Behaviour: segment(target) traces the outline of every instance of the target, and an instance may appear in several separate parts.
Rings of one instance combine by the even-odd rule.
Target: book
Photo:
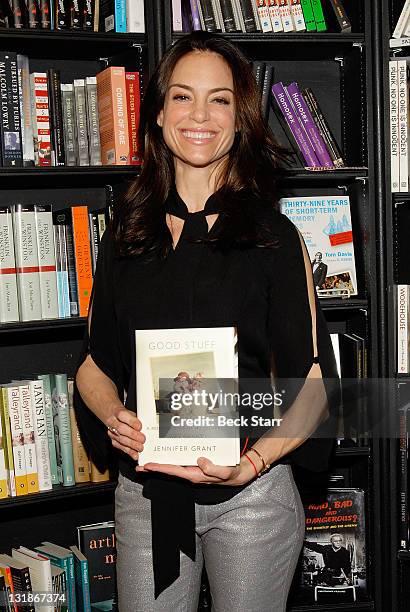
[[[110,476],[109,469],[105,469],[104,471],[100,471],[98,467],[91,461],[90,462],[90,478],[91,482],[95,483],[102,482],[107,482],[110,480]]]
[[[100,0],[100,17],[101,31],[109,32],[110,31],[121,32],[126,33],[126,0]]]
[[[131,2],[127,0],[126,5],[126,31],[136,33],[145,33],[145,23],[144,4],[144,0],[132,0]]]
[[[73,402],[74,382],[73,380],[67,380],[68,400],[72,442],[75,479],[75,483],[90,482],[89,461],[85,449],[80,436],[75,415]]]
[[[34,436],[37,463],[38,485],[40,491],[47,491],[52,489],[52,478],[47,427],[47,420],[45,412],[45,405],[43,379],[37,379],[22,382],[28,384],[30,391],[33,416]]]
[[[327,30],[327,27],[323,11],[321,0],[311,0],[311,3],[316,24],[316,29],[318,32]]]
[[[52,166],[50,121],[49,112],[48,81],[46,72],[35,72],[30,74],[31,92],[32,116],[34,147],[35,164],[38,166]]]
[[[317,99],[313,92],[309,87],[302,90],[302,94],[323,140],[335,167],[340,168],[344,166],[343,156],[326,120],[320,107]]]
[[[306,27],[301,7],[300,0],[288,0],[291,14],[294,26],[294,30],[297,32],[304,32],[306,29]]]
[[[302,234],[311,260],[314,281],[319,297],[349,297],[358,293],[357,284],[355,258],[349,196],[330,196],[281,198],[280,203],[282,212],[292,221]]]
[[[67,374],[54,374],[55,385],[52,391],[52,400],[55,440],[56,444],[57,464],[60,482],[65,486],[71,486],[75,485],[75,479],[73,455],[72,438],[69,412],[67,379]]]
[[[136,403],[138,416],[144,424],[146,439],[143,452],[139,456],[140,466],[151,461],[160,463],[183,465],[196,465],[199,456],[205,456],[218,465],[236,465],[239,461],[239,436],[236,428],[223,425],[226,414],[235,414],[235,407],[230,411],[224,400],[224,391],[220,379],[235,379],[234,351],[235,333],[232,327],[200,328],[135,330],[135,337],[137,361],[136,372],[137,376]],[[197,389],[203,390],[205,396],[198,401],[198,395],[193,391]],[[209,402],[212,397],[214,402],[214,409]],[[192,419],[198,416],[198,422]],[[198,426],[193,430],[194,423]]]
[[[53,214],[53,220],[55,225],[63,225],[65,230],[67,253],[68,281],[69,289],[69,304],[71,316],[79,316],[78,284],[77,281],[77,272],[75,254],[73,232],[72,217],[71,210],[64,210],[62,211],[55,211]]]
[[[89,162],[91,166],[98,166],[102,165],[101,156],[100,130],[99,127],[98,103],[97,90],[97,82],[96,77],[88,77],[85,79],[86,97],[86,108],[87,116],[88,136],[89,158]]]
[[[6,416],[9,415],[12,450],[13,450],[13,460],[16,496],[27,495],[27,478],[24,442],[23,416],[21,411],[20,392],[18,385],[10,383],[2,386],[3,390],[3,409],[6,405]]]
[[[17,604],[13,601],[14,597],[15,589],[13,582],[13,579],[10,568],[7,564],[0,562],[0,574],[4,579],[5,583],[7,584],[9,597],[7,602],[10,603],[10,609],[18,612]]]
[[[51,568],[51,564],[49,559],[43,555],[21,545],[18,549],[14,548],[12,550],[12,557],[20,561],[29,567],[32,587],[33,592],[46,593],[52,593],[53,589]],[[54,612],[54,605],[49,605],[45,602],[41,609],[44,612]]]
[[[398,60],[389,60],[389,70],[390,118],[390,146],[391,180],[391,186],[392,192],[400,192],[400,139],[398,113],[399,109],[398,98]]]
[[[51,392],[51,387],[50,376],[47,374],[40,374],[36,377],[43,383],[44,405],[44,413],[46,424],[47,437],[52,485],[56,485],[59,484],[59,476],[57,466],[56,448],[54,430],[53,414]]]
[[[307,135],[297,117],[283,83],[279,82],[272,86],[272,92],[277,105],[281,114],[285,120],[287,125],[294,140],[304,159],[306,166],[311,167],[319,167],[320,165],[313,148]]]
[[[23,167],[23,155],[21,137],[20,97],[17,58],[17,54],[13,52],[0,52],[0,86],[2,107],[2,111],[0,117],[0,152],[3,166],[10,167]]]
[[[267,0],[257,0],[257,8],[262,30],[265,33],[272,32],[272,23],[270,17],[268,4]]]
[[[256,23],[252,2],[251,0],[238,0],[243,19],[246,34],[247,33],[251,33],[257,31],[257,21]]]
[[[101,146],[102,161],[103,165],[127,165],[129,157],[129,146],[128,123],[126,100],[125,71],[123,67],[110,67],[97,74],[97,83]]]
[[[343,33],[351,33],[352,26],[342,2],[342,0],[329,0],[325,5],[328,11],[332,13],[335,19],[334,20],[337,24],[337,28]]]
[[[173,32],[183,32],[184,30],[183,25],[181,0],[172,0],[172,21],[173,19],[172,26]]]
[[[399,150],[399,192],[409,192],[409,163],[410,159],[408,151],[408,132],[409,128],[408,124],[409,108],[408,84],[409,66],[410,58],[399,58],[397,61],[398,100],[398,114]]]
[[[10,386],[7,390],[4,386],[0,386],[0,414],[3,436],[3,447],[5,451],[5,464],[7,475],[7,488],[9,497],[14,497],[17,495],[16,488],[16,481],[14,467],[14,453],[13,448],[11,428],[9,406],[9,401],[12,401]]]
[[[12,213],[10,207],[0,207],[0,322],[5,323],[19,321],[19,307],[18,303],[16,267],[14,248],[14,241],[12,221]]]
[[[299,595],[305,604],[330,605],[337,604],[341,606],[365,600],[367,594],[365,522],[365,511],[364,490],[352,488],[328,488],[324,495],[314,492],[305,496],[304,504],[306,525],[305,540],[302,555],[302,571]]]
[[[282,22],[283,30],[285,33],[292,32],[294,28],[290,8],[289,3],[288,5],[288,0],[276,0],[279,7],[279,12]]]
[[[283,25],[281,16],[280,12],[279,3],[275,0],[268,0],[268,4],[269,12],[272,24],[273,32],[276,33],[283,31]]]
[[[79,0],[68,0],[68,9],[69,29],[74,30],[81,29],[81,13],[79,4]]]
[[[63,123],[64,148],[65,154],[65,165],[70,166],[76,166],[78,158],[77,128],[76,126],[75,109],[74,88],[73,84],[70,83],[66,84],[61,84]]]
[[[57,280],[54,239],[52,209],[50,205],[46,205],[34,204],[37,241],[37,247],[39,267],[40,296],[41,300],[41,315],[43,319],[51,319],[59,317],[57,291]]]
[[[74,565],[74,557],[71,550],[48,541],[43,541],[42,544],[36,547],[37,551],[50,559],[51,564],[56,566],[64,570],[66,576],[67,590],[67,604],[64,608],[69,612],[76,612],[77,608],[76,601],[75,574]]]
[[[222,16],[224,27],[226,32],[233,32],[237,31],[237,28],[235,20],[234,10],[232,4],[232,0],[220,0],[220,5]]]
[[[270,97],[272,84],[274,76],[274,68],[272,64],[265,64],[265,69],[263,78],[261,102],[262,114],[267,122],[269,118],[270,108]]]
[[[78,547],[83,554],[87,558],[88,564],[89,585],[91,609],[111,610],[116,599],[116,580],[115,576],[116,558],[116,549],[115,526],[113,521],[108,521],[89,525],[77,526],[78,542]]]
[[[33,205],[28,205],[16,204],[13,208],[13,222],[18,292],[20,317],[22,321],[39,320],[42,316],[38,254],[35,214],[35,209]]]
[[[2,400],[1,387],[0,390],[0,499],[8,497],[9,492],[8,479],[9,481],[8,468],[7,441],[5,427],[3,423],[2,410]]]
[[[61,86],[60,71],[53,68],[47,69],[49,98],[50,116],[50,128],[52,144],[52,166],[63,166],[65,163],[64,138],[63,131],[63,116],[62,109]]]
[[[42,29],[52,29],[51,26],[51,18],[52,16],[51,5],[50,3],[54,0],[40,0],[40,7],[41,25]]]
[[[139,165],[141,162],[139,155],[139,150],[138,135],[140,115],[140,76],[138,72],[126,72],[125,75],[128,121],[129,129],[129,152],[130,150],[129,161],[129,165]]]
[[[94,26],[95,0],[84,0],[82,6],[82,30],[93,31]]]
[[[30,387],[27,382],[19,381],[13,381],[13,384],[19,389],[20,415],[22,426],[25,461],[25,467],[27,487],[27,493],[35,493],[39,491],[39,484],[36,447],[34,430],[35,428],[34,423],[33,408]],[[13,413],[10,415],[13,417]]]
[[[39,0],[23,0],[23,2],[26,1],[28,18],[28,27],[31,29],[39,29],[41,25],[41,15],[39,3]]]
[[[310,0],[301,0],[301,6],[306,27],[306,31],[316,31],[316,22],[314,17],[312,5]]]
[[[20,101],[21,133],[22,137],[23,159],[23,166],[34,166],[34,152],[33,129],[32,121],[31,100],[30,78],[29,63],[28,57],[18,53],[17,58],[18,71],[19,77]]]
[[[77,605],[79,612],[91,612],[90,590],[89,585],[89,580],[88,563],[87,559],[77,546],[74,545],[69,547],[73,554],[75,578],[76,596]]]
[[[192,28],[195,32],[202,29],[200,20],[198,3],[199,4],[200,0],[190,0],[190,4],[192,23]]]
[[[81,166],[86,166],[90,165],[89,148],[87,124],[86,94],[85,83],[85,79],[75,79],[73,84],[74,86],[75,111],[76,121],[76,129],[78,148],[78,164]]]
[[[398,380],[398,387],[399,409],[398,407],[399,421],[398,425],[399,443],[398,491],[399,493],[399,527],[398,525],[399,547],[402,550],[408,550],[409,546],[409,497],[408,474],[409,438],[409,410],[410,406],[409,399],[409,390],[407,381]]]
[[[64,236],[65,226],[54,225],[54,243],[55,249],[56,271],[57,291],[58,303],[58,308],[59,318],[66,318],[70,317],[70,302],[68,280],[68,271],[66,263],[65,250],[65,243]]]
[[[17,593],[28,593],[32,592],[32,588],[29,568],[26,563],[20,561],[7,554],[0,554],[0,562],[3,566],[7,566],[9,567],[14,589]],[[35,612],[35,608],[34,603],[30,603],[26,602],[24,606],[24,612]],[[20,605],[17,609],[21,610]]]
[[[217,29],[216,21],[211,0],[199,0],[199,2],[202,13],[204,23],[204,27],[205,31],[210,32],[215,32]]]
[[[404,374],[409,373],[410,334],[409,336],[410,329],[409,326],[410,325],[409,312],[410,307],[409,294],[409,286],[405,284],[398,284],[396,286],[397,338],[397,372],[400,374]]]

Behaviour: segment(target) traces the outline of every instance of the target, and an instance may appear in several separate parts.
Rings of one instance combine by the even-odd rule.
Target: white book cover
[[[395,28],[393,32],[392,37],[398,39],[404,36],[410,35],[410,0],[405,0],[405,3]]]
[[[0,413],[0,499],[8,497],[9,489],[8,484],[9,476],[7,467],[6,454],[6,431],[3,431],[3,420]],[[0,396],[0,412],[1,414],[2,401]]]
[[[303,13],[301,6],[300,0],[288,0],[295,31],[298,32],[302,32],[306,30],[306,28]]]
[[[94,77],[86,77],[86,103],[87,113],[88,135],[90,165],[102,165],[101,156],[101,148],[99,122],[98,100],[97,91],[97,79]]]
[[[27,481],[26,464],[24,444],[24,439],[23,420],[20,405],[20,391],[17,385],[11,383],[2,386],[6,391],[8,408],[11,437],[13,451],[14,471],[16,494],[18,496],[27,494]]]
[[[232,5],[235,17],[239,26],[238,30],[239,29],[244,33],[246,33],[245,23],[244,22],[243,15],[240,3],[240,0],[232,0]]]
[[[398,48],[403,47],[410,46],[410,38],[406,37],[405,37],[397,39],[393,39],[393,38],[389,40],[389,47],[392,48]]]
[[[32,118],[34,145],[35,163],[41,166],[52,166],[51,143],[51,138],[49,108],[48,85],[47,73],[43,72],[30,73],[30,86],[32,113]]]
[[[409,285],[399,284],[397,287],[397,372],[401,374],[407,374],[409,371]]]
[[[408,143],[408,86],[407,82],[408,70],[408,58],[399,58],[397,61],[398,75],[398,113],[399,149],[399,166],[400,192],[409,192],[409,166]]]
[[[262,28],[260,19],[257,7],[257,0],[251,0],[251,4],[253,12],[256,28],[257,31],[262,31]]]
[[[52,489],[52,479],[49,450],[48,439],[47,424],[45,410],[45,398],[44,393],[43,380],[34,380],[24,381],[29,385],[31,397],[31,402],[33,411],[34,431],[34,435],[37,463],[39,490],[46,491]]]
[[[290,8],[288,4],[287,0],[276,0],[279,5],[279,13],[281,17],[283,28],[283,30],[285,33],[294,31],[294,25],[292,19]]]
[[[138,33],[145,33],[144,0],[128,0],[126,3],[126,14],[127,32]]]
[[[212,4],[214,12],[218,25],[218,30],[219,28],[222,32],[226,31],[219,0],[212,0]]]
[[[12,381],[19,388],[20,410],[22,418],[24,441],[25,460],[27,480],[27,493],[34,493],[39,491],[37,458],[35,441],[33,408],[31,394],[29,384],[25,381]]]
[[[30,206],[18,204],[13,207],[13,221],[17,275],[20,317],[22,321],[39,320],[42,316],[38,255],[35,217],[34,206]]]
[[[283,32],[283,25],[279,8],[279,4],[274,0],[267,0],[269,10],[270,18],[272,23],[273,33]]]
[[[222,379],[234,379],[238,376],[235,364],[235,329],[231,327],[195,328],[144,330],[135,330],[136,352],[137,412],[142,424],[142,430],[147,438],[139,461],[140,465],[150,462],[183,465],[196,465],[198,457],[205,456],[218,465],[236,465],[240,461],[239,430],[229,426],[221,431],[227,433],[226,437],[213,437],[215,431],[220,430],[227,421],[222,422],[227,409],[220,394]],[[160,422],[166,426],[171,423],[175,432],[177,428],[186,425],[192,429],[182,437],[160,437]],[[193,426],[196,437],[185,437],[191,434]],[[212,388],[213,405],[209,403]],[[204,393],[207,399],[203,400]]]
[[[30,578],[32,585],[32,591],[38,593],[52,593],[52,578],[51,563],[49,559],[42,555],[21,545],[18,549],[12,548],[12,557],[22,562],[29,567]],[[53,605],[47,605],[45,601],[40,604],[36,604],[35,607],[36,612],[54,612],[55,609]]]
[[[8,207],[0,207],[0,323],[14,322],[19,320],[19,314],[17,284],[16,268],[14,248],[14,241],[11,209]]]
[[[258,13],[261,26],[262,32],[267,33],[272,32],[273,28],[272,27],[272,23],[270,17],[268,4],[268,0],[256,0],[257,4]]]
[[[172,9],[173,27],[173,31],[176,32],[183,32],[182,15],[181,4],[181,0],[172,0]]]
[[[281,210],[294,224],[300,231],[305,242],[311,262],[314,281],[319,297],[349,297],[358,293],[357,288],[355,258],[349,196],[321,196],[284,198],[280,200]]]
[[[39,276],[41,296],[42,319],[53,319],[59,317],[58,306],[57,279],[54,242],[54,233],[53,226],[52,209],[50,205],[36,205],[34,206],[35,212],[35,216],[37,239],[37,245],[39,265]]]
[[[391,166],[391,186],[392,192],[400,192],[400,154],[399,156],[400,144],[398,118],[398,64],[397,60],[389,60],[389,82],[390,104],[390,144]]]

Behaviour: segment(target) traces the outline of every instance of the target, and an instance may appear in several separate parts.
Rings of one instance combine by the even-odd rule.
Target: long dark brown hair
[[[247,203],[257,198],[275,207],[277,203],[275,179],[278,167],[286,160],[286,151],[278,145],[262,116],[259,90],[248,59],[236,46],[223,37],[202,32],[195,32],[181,38],[167,50],[149,82],[142,104],[139,135],[140,149],[143,160],[141,174],[131,184],[119,205],[115,207],[112,228],[118,251],[121,255],[126,256],[158,251],[162,255],[166,255],[171,245],[170,235],[163,212],[165,200],[175,179],[173,154],[163,139],[162,130],[157,123],[157,116],[163,108],[168,85],[175,66],[182,57],[191,52],[210,52],[219,54],[228,64],[233,76],[238,131],[226,163],[218,176],[217,193],[222,229],[217,238],[221,243],[229,236],[236,242],[266,242],[260,231],[252,231],[243,213]]]

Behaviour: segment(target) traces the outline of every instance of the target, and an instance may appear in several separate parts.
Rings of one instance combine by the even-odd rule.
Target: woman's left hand
[[[235,486],[239,486],[247,483],[256,477],[256,473],[250,462],[241,456],[240,464],[236,466],[221,466],[213,464],[211,460],[201,457],[197,461],[197,466],[184,466],[152,463],[148,463],[143,466],[138,466],[135,468],[137,472],[159,472],[186,479],[194,483],[201,484],[219,484]]]

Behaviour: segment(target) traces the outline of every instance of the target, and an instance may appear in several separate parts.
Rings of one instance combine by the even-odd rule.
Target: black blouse
[[[312,340],[312,315],[308,298],[306,270],[299,235],[294,225],[270,205],[252,197],[245,205],[255,222],[269,227],[277,245],[270,247],[232,245],[222,249],[208,241],[197,241],[198,237],[214,238],[221,229],[220,214],[208,233],[206,215],[218,212],[218,198],[211,195],[202,212],[190,213],[174,187],[165,203],[164,212],[184,219],[185,223],[176,248],[171,250],[166,258],[144,256],[121,258],[116,256],[110,230],[106,231],[101,242],[93,289],[90,335],[86,337],[79,364],[90,354],[98,367],[116,384],[119,395],[128,409],[136,411],[135,329],[195,327],[237,326],[239,379],[260,379],[262,386],[269,381],[273,363],[276,376],[284,379],[292,377],[304,381],[315,359]],[[143,484],[143,495],[151,500],[155,590],[156,597],[178,577],[180,551],[195,559],[195,503],[218,503],[230,498],[244,488],[219,485],[195,485],[185,480],[156,473],[135,473],[135,462],[126,454],[113,450],[105,427],[82,401],[76,388],[75,405],[80,432],[87,450],[96,464],[104,468],[112,455],[116,458],[121,473],[132,480]],[[336,365],[327,326],[316,297],[316,323],[317,351],[332,417],[338,409],[338,390]],[[292,462],[315,471],[326,470],[334,439],[321,435],[310,438],[293,452],[281,459],[279,463]],[[290,404],[296,395],[297,390],[286,399]]]

